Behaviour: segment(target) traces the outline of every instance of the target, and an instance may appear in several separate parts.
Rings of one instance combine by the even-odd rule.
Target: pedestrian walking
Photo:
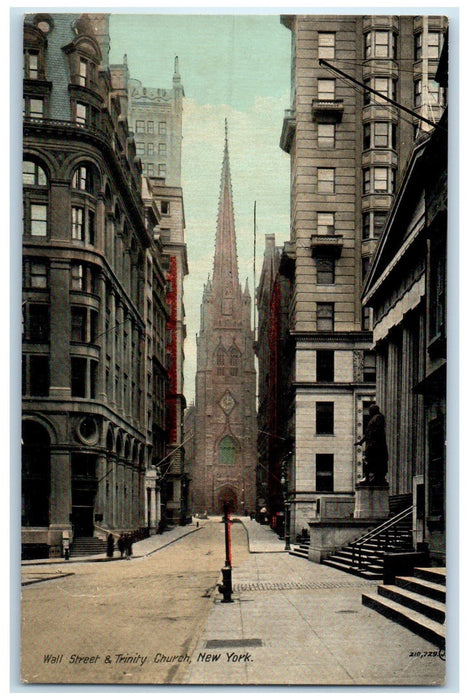
[[[107,556],[108,558],[112,558],[114,554],[114,537],[112,533],[109,533],[107,540]]]
[[[121,534],[119,538],[117,543],[120,554],[121,559],[122,558],[124,557],[125,549],[125,535]]]
[[[125,537],[125,558],[127,559],[131,559],[132,553],[132,545],[133,541],[132,537],[130,533],[127,533]]]

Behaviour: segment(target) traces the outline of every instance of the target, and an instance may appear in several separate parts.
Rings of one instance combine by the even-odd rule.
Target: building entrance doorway
[[[238,513],[238,500],[236,492],[232,487],[226,486],[221,489],[218,493],[218,498],[217,502],[218,508],[218,512],[223,513],[224,502],[228,505],[229,513]]]
[[[74,537],[92,537],[94,532],[94,510],[93,506],[72,506],[72,524]]]
[[[93,536],[94,528],[94,507],[98,484],[96,477],[96,456],[91,454],[83,453],[72,454],[72,524],[75,537]]]

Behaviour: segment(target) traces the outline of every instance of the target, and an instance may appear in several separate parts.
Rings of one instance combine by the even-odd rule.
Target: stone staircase
[[[95,537],[75,537],[75,538],[70,548],[70,557],[78,557],[91,556],[101,554],[106,554],[107,545],[105,541]]]
[[[409,552],[413,551],[412,538],[412,521],[410,517],[392,526],[387,532],[371,535],[365,535],[346,545],[323,560],[322,564],[371,580],[378,580],[383,578],[383,568],[384,558],[386,554]]]
[[[430,642],[443,649],[445,645],[446,589],[446,568],[414,568],[414,576],[396,576],[394,585],[379,585],[376,593],[362,593],[362,604],[368,607],[400,624]]]
[[[293,544],[292,548],[289,552],[290,555],[308,559],[308,555],[310,542],[310,536],[305,536],[307,537],[302,537],[300,541],[294,544]]]

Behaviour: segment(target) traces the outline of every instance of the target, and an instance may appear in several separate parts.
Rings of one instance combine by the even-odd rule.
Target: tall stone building
[[[164,453],[165,401],[168,378],[166,362],[166,329],[169,317],[162,245],[153,235],[161,223],[161,213],[154,202],[142,200],[142,174],[120,96],[113,88],[107,54],[109,43],[106,15],[52,14],[27,14],[24,24],[23,254],[22,511],[22,540],[24,557],[61,555],[65,539],[94,536],[125,530],[142,531],[148,523],[145,508],[145,475],[154,458],[154,448]],[[155,423],[159,424],[159,443],[154,447]]]
[[[288,458],[288,498],[292,507],[292,533],[299,532],[317,512],[321,497],[345,501],[354,494],[356,481],[362,475],[363,453],[353,445],[364,431],[368,405],[375,400],[375,356],[372,351],[371,310],[359,303],[363,281],[415,138],[440,118],[444,106],[445,92],[434,79],[446,24],[445,17],[401,16],[294,15],[282,17],[282,22],[292,33],[291,104],[285,115],[280,145],[291,157],[291,233],[283,254],[292,289],[289,314],[289,328],[294,347],[290,356],[292,378],[289,402],[288,436],[293,447]],[[396,489],[392,468],[390,486],[391,495]]]
[[[254,362],[254,340],[251,325],[251,299],[247,284],[243,292],[239,282],[233,202],[228,146],[228,138],[226,132],[224,151],[214,259],[213,275],[204,288],[201,310],[201,325],[197,340],[197,359],[195,413],[195,449],[192,489],[194,512],[221,513],[224,501],[228,503],[232,512],[243,513],[255,509],[255,468],[257,460],[256,449],[256,376]]]
[[[157,508],[156,520],[164,519],[170,522],[184,522],[186,517],[189,477],[185,470],[183,417],[186,404],[184,393],[184,342],[185,338],[184,279],[188,272],[183,193],[181,186],[182,115],[184,91],[179,73],[178,58],[175,58],[172,88],[147,88],[131,76],[126,56],[122,64],[110,65],[114,89],[121,99],[125,115],[135,139],[136,156],[140,159],[145,182],[145,200],[153,203],[158,213],[159,225],[154,232],[163,251],[163,263],[168,284],[166,299],[169,315],[167,327],[167,342],[168,379],[165,410],[166,458],[163,462],[155,435],[154,465],[160,464],[160,470],[150,468],[147,474],[147,486],[150,504],[154,501],[156,488]]]

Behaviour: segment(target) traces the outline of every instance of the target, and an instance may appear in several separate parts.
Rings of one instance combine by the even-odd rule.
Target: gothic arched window
[[[220,464],[229,465],[235,465],[235,459],[236,449],[234,441],[230,436],[225,436],[221,441],[219,445],[219,458],[218,460]]]
[[[225,352],[223,348],[219,347],[216,352],[216,363],[217,375],[219,376],[223,376],[225,371]]]
[[[231,376],[237,376],[239,371],[240,358],[240,354],[237,348],[234,346],[230,348],[229,355],[229,370]]]

